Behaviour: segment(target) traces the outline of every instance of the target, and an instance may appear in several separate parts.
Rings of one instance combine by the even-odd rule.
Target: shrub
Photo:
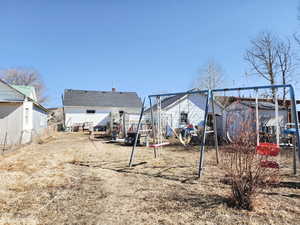
[[[269,187],[271,183],[278,181],[278,169],[274,169],[261,167],[262,160],[267,160],[268,156],[263,156],[256,154],[256,136],[255,129],[253,129],[253,123],[255,124],[253,120],[244,120],[238,128],[238,134],[233,139],[233,143],[225,147],[222,153],[222,166],[226,173],[227,182],[231,185],[231,192],[230,203],[234,206],[238,208],[250,210],[254,209],[254,203],[259,192],[263,188]]]

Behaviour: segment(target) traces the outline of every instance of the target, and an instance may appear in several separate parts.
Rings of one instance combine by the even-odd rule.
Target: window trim
[[[183,111],[180,113],[180,123],[183,124],[187,124],[188,122],[188,113]],[[185,117],[183,121],[183,115]]]

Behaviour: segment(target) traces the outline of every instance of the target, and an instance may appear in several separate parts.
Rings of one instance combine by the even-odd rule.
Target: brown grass
[[[290,160],[282,155],[283,167],[281,174],[284,180],[279,186],[259,193],[264,199],[253,212],[231,208],[227,204],[230,191],[229,185],[219,182],[225,173],[215,164],[214,154],[211,150],[207,151],[204,175],[200,181],[194,179],[197,170],[196,164],[199,154],[196,147],[192,149],[185,149],[180,146],[173,146],[163,149],[159,159],[154,159],[152,150],[138,147],[135,162],[136,166],[128,169],[127,165],[131,148],[113,144],[107,144],[89,141],[88,136],[80,134],[57,134],[56,139],[44,144],[34,144],[3,156],[0,163],[0,224],[114,224],[202,224],[300,224],[299,218],[300,210],[300,186],[299,176],[292,176]]]

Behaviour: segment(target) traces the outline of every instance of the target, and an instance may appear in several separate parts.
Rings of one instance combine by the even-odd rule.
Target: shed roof
[[[18,101],[11,100],[3,101],[0,102],[23,102],[28,96],[28,100],[33,102],[33,104],[41,109],[46,112],[48,112],[48,110],[41,105],[37,100],[35,90],[34,88],[29,86],[28,90],[26,87],[28,86],[18,85],[11,85],[1,79],[0,78],[0,82],[5,85],[12,90],[14,91],[12,92],[20,93],[18,94],[22,95],[22,99]],[[29,90],[34,91],[30,93],[32,94],[27,95],[29,92]]]
[[[215,96],[216,99],[225,107],[226,107],[232,104],[232,103],[237,101],[242,102],[255,102],[256,100],[256,98],[254,97],[246,97],[228,96]],[[278,102],[279,106],[285,106],[285,105],[289,106],[291,105],[291,101],[288,99],[287,98],[284,102],[282,99],[278,99]],[[268,102],[273,103],[272,99],[268,98],[258,98],[258,101],[261,102]],[[300,100],[296,100],[296,104],[300,104]]]
[[[268,110],[275,110],[275,104],[270,102],[258,102],[258,107],[259,109]],[[256,102],[250,101],[241,101],[240,103],[244,105],[249,107],[254,108],[256,107]],[[282,110],[286,110],[286,108],[282,106],[279,105],[278,108]]]
[[[80,90],[66,89],[64,92],[64,106],[89,106],[112,107],[121,107],[138,108],[142,106],[141,100],[138,96],[136,92],[128,92],[106,91],[96,91]]]
[[[10,85],[14,88],[26,96],[31,98],[36,101],[37,101],[35,92],[35,88],[33,86],[17,85]]]

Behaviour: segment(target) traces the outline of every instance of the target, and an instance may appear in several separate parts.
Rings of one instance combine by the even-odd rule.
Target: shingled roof
[[[238,101],[240,102],[244,102],[250,104],[250,102],[254,102],[254,105],[256,100],[255,97],[245,97],[227,96],[215,96],[215,99],[221,103],[224,107],[226,107],[230,105],[234,102]],[[278,99],[278,105],[281,106],[285,106],[283,105],[289,106],[291,105],[291,101],[288,99],[287,98],[284,102],[282,99]],[[261,102],[268,103],[266,102],[273,103],[272,99],[268,98],[259,98],[258,101]],[[296,104],[300,104],[300,100],[296,100]]]
[[[161,108],[164,109],[167,107],[180,99],[186,95],[182,94],[178,94],[180,95],[176,95],[169,97],[167,97],[161,100]],[[154,104],[152,107],[154,111],[157,109],[157,104]],[[145,110],[146,114],[148,112],[150,112],[151,108],[149,108]]]
[[[141,101],[136,92],[128,92],[106,91],[94,91],[80,90],[66,89],[64,92],[64,106],[89,106],[112,107],[127,107],[138,108],[142,106]]]
[[[275,110],[275,104],[271,102],[258,102],[258,108],[264,110]],[[256,102],[252,101],[240,101],[242,102],[238,102],[241,104],[249,107],[254,108],[256,107]],[[286,110],[286,108],[282,106],[279,105],[278,108],[281,110]]]

